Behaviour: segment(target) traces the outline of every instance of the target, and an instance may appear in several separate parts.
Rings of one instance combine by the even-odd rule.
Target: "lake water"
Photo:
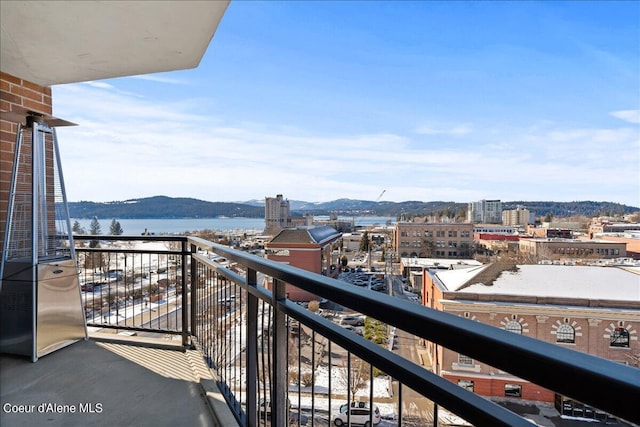
[[[146,229],[149,233],[160,234],[176,234],[207,229],[224,231],[229,230],[251,231],[255,230],[262,231],[265,226],[264,218],[210,218],[188,219],[117,219],[126,235],[141,235]],[[395,218],[385,217],[340,217],[339,220],[354,221],[356,226],[367,226],[376,224],[383,225],[388,222],[395,223]],[[112,219],[99,219],[102,234],[108,234]],[[78,221],[87,233],[90,228],[91,219],[72,219],[71,223]],[[328,220],[328,217],[316,216],[315,220]]]

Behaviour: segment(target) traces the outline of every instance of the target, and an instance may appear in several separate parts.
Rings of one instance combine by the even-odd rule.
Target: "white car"
[[[335,416],[334,420],[334,424],[338,427],[345,425],[350,421],[351,425],[361,425],[368,427],[379,424],[381,421],[381,416],[378,407],[374,405],[372,414],[370,407],[362,407],[363,405],[352,406],[349,410],[349,414],[348,415],[346,405],[342,405],[340,409],[340,413]]]

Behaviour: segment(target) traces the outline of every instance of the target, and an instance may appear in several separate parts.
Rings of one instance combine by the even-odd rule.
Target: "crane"
[[[385,194],[386,190],[383,190],[375,201],[376,202],[377,202],[381,199],[384,194]]]

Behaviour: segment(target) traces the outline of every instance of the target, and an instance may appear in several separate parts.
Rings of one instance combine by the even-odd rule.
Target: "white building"
[[[485,199],[476,202],[472,202],[468,204],[467,218],[469,222],[475,223],[502,224],[502,208],[500,200],[483,200]]]

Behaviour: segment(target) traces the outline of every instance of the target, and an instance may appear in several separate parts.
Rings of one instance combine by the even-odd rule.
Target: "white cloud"
[[[628,122],[636,124],[640,124],[640,110],[621,110],[619,111],[615,111],[610,113],[611,116],[615,117]]]
[[[178,85],[185,85],[189,83],[187,81],[161,75],[155,74],[151,74],[147,75],[143,75],[133,76],[131,78],[161,83],[173,84]]]
[[[406,136],[389,133],[369,134],[312,134],[304,129],[283,126],[279,124],[249,123],[202,115],[204,99],[186,99],[179,102],[161,103],[138,96],[86,85],[55,87],[55,114],[81,126],[59,130],[62,159],[69,200],[109,201],[163,194],[174,197],[191,197],[214,201],[248,200],[281,193],[293,200],[326,201],[344,197],[348,198],[374,200],[383,189],[387,190],[383,199],[388,201],[423,200],[467,201],[493,197],[505,200],[609,200],[638,205],[638,158],[640,150],[637,131],[628,127],[592,129],[582,128],[562,128],[555,124],[538,127],[515,128],[494,123],[486,133],[475,129],[472,137],[464,134],[471,128],[462,126],[438,127],[446,133],[422,133],[437,138],[455,134],[455,146],[427,140],[419,135]],[[610,170],[615,161],[615,173]]]
[[[114,86],[111,85],[107,83],[98,81],[88,81],[83,83],[84,84],[93,87],[103,89],[114,89]]]

